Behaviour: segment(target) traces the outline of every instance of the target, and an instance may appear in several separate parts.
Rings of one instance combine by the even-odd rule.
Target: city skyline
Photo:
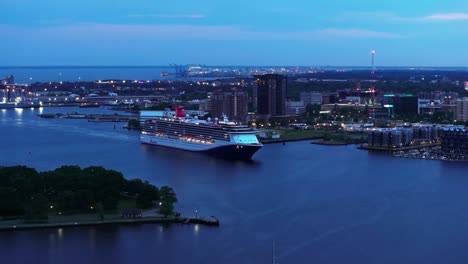
[[[180,3],[141,0],[131,3],[127,1],[70,1],[64,2],[49,0],[39,2],[30,0],[0,3],[0,7],[6,11],[0,19],[0,30],[7,39],[0,44],[0,48],[6,51],[0,64],[4,66],[73,65],[166,65],[170,63],[184,64],[197,63],[211,65],[322,65],[345,66],[369,66],[371,62],[371,50],[376,50],[376,66],[467,66],[468,55],[464,55],[464,44],[468,39],[465,28],[468,21],[468,3],[461,1],[431,1],[423,4],[397,0],[390,5],[365,0],[352,3],[334,0],[323,3],[311,3],[306,1],[255,3],[241,0],[231,3],[220,3],[212,0]]]

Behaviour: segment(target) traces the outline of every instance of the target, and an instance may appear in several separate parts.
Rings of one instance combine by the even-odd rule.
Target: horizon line
[[[89,68],[98,67],[102,68],[106,67],[111,68],[123,67],[132,68],[172,68],[175,66],[167,65],[0,65],[0,69],[13,68],[58,68],[62,67],[65,68]],[[202,64],[191,63],[187,64],[177,64],[177,66],[193,66],[216,67],[272,67],[276,68],[283,67],[291,68],[296,67],[306,67],[329,68],[372,68],[373,66],[369,65],[306,65],[216,65]],[[436,66],[414,65],[384,65],[380,66],[375,66],[377,68],[468,68],[468,65],[464,66]]]

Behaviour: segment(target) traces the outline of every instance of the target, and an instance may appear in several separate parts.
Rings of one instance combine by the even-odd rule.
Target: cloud
[[[202,14],[131,14],[127,16],[131,18],[146,18],[150,17],[155,18],[177,19],[201,19],[206,18],[206,15]]]
[[[374,11],[376,12],[345,12],[334,18],[340,20],[361,20],[372,21],[395,22],[431,22],[454,21],[468,21],[468,13],[438,13],[425,16],[406,17],[397,15],[397,14],[390,12]]]
[[[468,20],[468,13],[438,13],[440,14],[435,14],[419,18],[417,18],[417,20],[426,21],[463,21]]]
[[[114,24],[79,24],[60,26],[51,25],[47,27],[34,28],[0,25],[0,30],[6,33],[11,31],[13,36],[34,38],[41,39],[84,39],[110,41],[124,38],[136,41],[157,40],[302,40],[306,41],[309,40],[337,38],[364,38],[368,39],[377,38],[404,38],[405,36],[393,33],[377,31],[365,29],[353,29],[331,28],[317,29],[305,31],[282,32],[264,31],[235,26],[221,26],[213,25],[209,26],[195,25],[136,25]],[[28,41],[34,41],[34,39]]]
[[[326,37],[349,38],[387,38],[385,39],[394,38],[404,38],[407,36],[393,33],[378,31],[363,29],[350,29],[329,28],[316,31],[318,36]]]
[[[367,21],[371,20],[372,21],[378,20],[385,21],[397,21],[401,19],[401,17],[400,17],[395,14],[391,12],[379,11],[366,12],[362,11],[363,12],[357,11],[354,11],[350,12],[345,12],[341,13],[333,18],[335,20],[347,20],[345,21],[351,20],[355,21],[358,20],[363,21],[361,20]]]

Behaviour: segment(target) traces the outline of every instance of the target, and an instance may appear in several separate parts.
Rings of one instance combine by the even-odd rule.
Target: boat
[[[164,71],[160,73],[160,76],[163,77],[167,76],[170,74],[168,72],[164,72]]]
[[[255,153],[263,146],[258,140],[255,130],[245,125],[228,120],[225,115],[221,121],[217,118],[213,121],[209,118],[206,120],[201,120],[197,117],[191,118],[185,114],[182,107],[175,107],[176,114],[172,116],[168,115],[151,118],[144,121],[140,138],[141,143],[159,146],[209,154],[216,157],[228,159],[241,160],[250,160]]]

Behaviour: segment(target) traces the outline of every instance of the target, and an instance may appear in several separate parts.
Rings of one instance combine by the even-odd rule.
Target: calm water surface
[[[178,263],[271,263],[272,242],[276,241],[277,262],[284,263],[464,263],[468,261],[468,164],[419,160],[399,159],[358,150],[354,146],[334,147],[312,145],[306,142],[266,145],[254,157],[253,162],[230,162],[192,153],[143,145],[138,143],[138,134],[122,128],[125,124],[93,123],[82,120],[39,119],[37,113],[95,112],[104,113],[106,109],[47,108],[39,110],[0,110],[0,165],[23,164],[43,170],[53,169],[64,164],[77,164],[81,166],[99,165],[121,171],[128,178],[143,178],[159,186],[168,184],[176,190],[179,200],[177,210],[190,217],[197,209],[200,215],[213,215],[221,219],[221,226],[217,228],[193,225],[173,225],[167,226],[152,224],[133,226],[95,227],[6,232],[0,233],[0,263],[142,263],[153,262]]]

